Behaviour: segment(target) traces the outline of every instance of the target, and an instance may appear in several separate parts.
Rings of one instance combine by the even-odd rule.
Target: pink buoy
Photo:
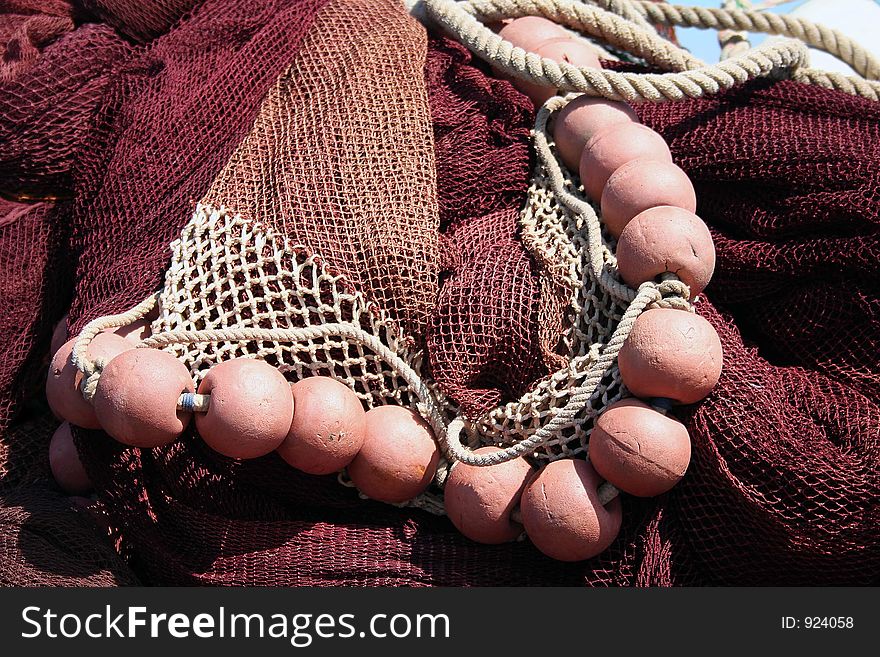
[[[528,537],[541,552],[552,558],[563,561],[578,561],[594,557],[608,548],[617,536],[622,522],[621,502],[617,496],[604,506],[599,501],[598,488],[603,480],[588,462],[578,459],[561,459],[548,464],[532,479],[523,492],[520,505],[522,520]]]
[[[460,462],[455,465],[446,480],[444,488],[444,503],[447,516],[461,533],[472,540],[486,544],[498,544],[515,540],[523,531],[522,524],[511,519],[511,513],[518,504],[523,489],[535,472],[528,462],[520,457],[499,464],[483,467],[473,466]],[[496,447],[483,447],[475,450],[475,454],[488,454],[501,450]]]
[[[593,136],[587,143],[582,153],[579,165],[579,174],[587,194],[592,200],[599,202],[605,185],[612,173],[629,161],[637,159],[648,159],[668,162],[672,161],[671,153],[663,137],[653,130],[638,123],[622,123],[611,126]]]
[[[616,252],[618,271],[625,282],[636,289],[642,283],[653,280],[665,273],[673,273],[690,288],[691,298],[697,296],[709,283],[714,272],[715,262],[715,251],[713,241],[707,226],[698,216],[686,210],[670,206],[658,206],[644,211],[632,219],[623,230],[618,240]]]
[[[88,429],[99,429],[100,425],[95,414],[92,404],[83,398],[80,388],[82,374],[71,361],[71,355],[76,339],[65,342],[55,354],[50,365],[46,385],[46,395],[50,408],[55,416],[76,426]],[[87,350],[88,357],[93,360],[100,359],[108,361],[123,352],[135,348],[132,343],[114,334],[100,333],[90,343]]]
[[[564,164],[572,171],[578,172],[582,152],[590,139],[606,129],[621,123],[636,123],[638,119],[632,108],[627,103],[582,95],[571,101],[559,111],[552,125],[552,130],[557,151]]]
[[[427,489],[435,475],[439,459],[439,451],[430,427],[419,415],[403,407],[390,405],[377,407],[366,413],[366,433],[362,449],[347,468],[348,475],[360,492],[373,499],[389,503],[399,503],[412,499]]]
[[[617,488],[635,496],[648,497],[659,495],[671,489],[683,476],[689,464],[691,455],[691,444],[687,430],[682,423],[655,410],[637,399],[625,399],[610,405],[600,416],[590,436],[589,449],[589,458],[598,473]]]
[[[198,387],[199,394],[211,394],[208,412],[196,413],[196,426],[203,439],[212,449],[230,458],[251,459],[269,454],[282,444],[290,428],[294,411],[294,403],[288,382],[278,370],[261,360],[238,358],[220,363],[211,368]]]
[[[97,418],[105,432],[119,442],[133,447],[150,448],[165,446],[178,438],[189,422],[192,413],[177,408],[178,399],[183,392],[193,392],[194,384],[188,369],[183,363],[167,352],[151,349],[138,348],[121,353],[107,364],[100,376],[93,401]]]
[[[295,410],[289,431],[284,441],[278,448],[278,454],[290,465],[309,474],[322,475],[339,471],[351,462],[363,445],[366,428],[366,414],[358,397],[348,386],[331,378],[315,376],[300,380],[291,386]]]
[[[54,328],[50,344],[50,354],[54,355],[63,345],[68,339],[68,331],[67,326],[68,316],[66,313],[57,323]]]
[[[150,322],[145,319],[140,319],[132,323],[115,329],[114,332],[119,335],[136,343],[141,341],[151,335]]]
[[[92,490],[92,484],[82,464],[72,436],[70,424],[64,421],[55,431],[50,441],[49,448],[49,463],[52,475],[58,485],[62,490],[71,495],[82,495]]]
[[[591,46],[585,41],[564,36],[560,38],[554,38],[539,44],[534,48],[534,52],[540,56],[560,63],[564,63],[579,67],[586,67],[601,68],[598,56]],[[557,94],[557,90],[550,87],[529,82],[518,78],[513,80],[515,86],[528,95],[538,107],[551,97]]]
[[[151,336],[151,330],[152,322],[159,317],[159,308],[155,307],[143,317],[127,325],[122,326],[115,329],[108,329],[108,330],[137,343]]]
[[[618,237],[629,222],[636,216],[647,209],[659,206],[675,206],[692,213],[696,211],[696,197],[694,188],[686,173],[673,163],[654,160],[636,159],[624,164],[611,175],[602,191],[601,202],[602,220],[612,235]]]
[[[682,310],[663,308],[655,308],[644,312],[637,318],[617,357],[622,381],[634,396],[645,398],[664,397],[680,404],[696,403],[708,395],[719,379],[722,367],[722,349],[719,337],[709,322],[699,315]]]
[[[516,46],[533,53],[537,47],[550,40],[562,38],[573,39],[573,35],[557,24],[543,17],[531,16],[527,16],[514,19],[500,29],[499,35]]]

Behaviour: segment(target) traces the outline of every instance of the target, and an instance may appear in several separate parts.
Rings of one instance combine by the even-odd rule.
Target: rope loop
[[[755,11],[679,6],[645,0],[585,1],[573,0],[471,0],[463,3],[452,0],[423,0],[428,16],[474,53],[506,74],[565,92],[573,91],[632,103],[677,100],[713,95],[757,77],[786,77],[878,101],[880,97],[880,60],[843,33],[798,17]],[[540,16],[602,40],[668,72],[660,74],[638,74],[575,66],[542,57],[518,47],[491,31],[484,23],[525,16]],[[650,23],[706,29],[761,32],[790,38],[771,40],[711,66],[656,34]],[[808,46],[824,50],[850,65],[857,75],[845,75],[808,68]]]

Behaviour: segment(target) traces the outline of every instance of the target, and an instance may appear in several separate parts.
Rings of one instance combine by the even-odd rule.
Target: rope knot
[[[689,301],[690,295],[690,288],[673,274],[665,274],[662,281],[659,283],[650,282],[642,284],[639,288],[639,292],[642,292],[643,288],[653,287],[656,292],[656,296],[646,304],[646,309],[661,308],[669,308],[689,311],[693,313],[693,308]]]
[[[95,395],[98,382],[105,366],[109,360],[102,357],[88,362],[89,367],[84,372],[80,384],[80,390],[85,400],[91,402]]]

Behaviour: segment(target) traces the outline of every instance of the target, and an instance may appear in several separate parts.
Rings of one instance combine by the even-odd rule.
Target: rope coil
[[[876,100],[880,99],[880,61],[843,33],[798,17],[751,11],[679,6],[640,0],[586,3],[573,0],[474,0],[459,3],[452,0],[424,0],[427,15],[478,56],[509,75],[566,92],[574,91],[629,102],[660,102],[713,95],[754,78],[786,75],[792,79]],[[515,46],[490,30],[482,23],[531,15],[544,17],[628,51],[669,72],[660,74],[638,74],[575,66],[540,57]],[[713,65],[707,64],[628,17],[634,12],[642,15],[649,23],[720,30],[742,30],[791,37],[785,40],[774,40]],[[854,76],[808,68],[808,45],[837,56],[858,74]]]

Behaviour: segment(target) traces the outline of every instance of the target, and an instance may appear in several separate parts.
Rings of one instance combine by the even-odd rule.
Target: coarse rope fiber
[[[856,42],[840,32],[802,18],[763,12],[680,6],[650,2],[602,3],[606,8],[571,0],[476,0],[460,3],[449,0],[424,0],[427,14],[456,39],[480,57],[506,73],[525,80],[559,89],[630,102],[660,102],[715,94],[757,77],[785,75],[795,80],[875,100],[880,99],[880,62]],[[530,15],[542,16],[631,52],[669,73],[630,73],[575,66],[545,58],[517,47],[493,32],[482,23]],[[653,23],[707,29],[733,29],[767,33],[797,39],[773,40],[716,64],[708,65],[681,48],[619,14],[621,3],[633,8]],[[807,45],[837,56],[859,74],[855,76],[809,68]]]

